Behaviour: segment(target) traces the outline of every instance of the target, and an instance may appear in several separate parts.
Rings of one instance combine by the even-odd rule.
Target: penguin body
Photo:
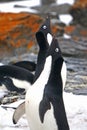
[[[54,130],[69,130],[68,124],[67,120],[64,106],[63,101],[62,95],[63,87],[63,83],[61,71],[62,71],[62,67],[64,67],[63,63],[64,61],[61,54],[60,48],[59,48],[57,40],[54,38],[47,52],[46,59],[43,70],[40,75],[39,77],[29,90],[28,90],[26,94],[25,105],[26,114],[29,124],[31,130],[37,130],[35,129],[42,130],[49,130],[47,129]]]
[[[11,90],[14,91],[12,90],[19,91],[19,87],[21,92],[22,91],[24,90],[22,89],[26,89],[26,91],[33,82],[34,75],[27,70],[23,68],[17,66],[9,65],[2,65],[4,66],[0,66],[0,77],[2,77],[2,79],[1,83],[4,84],[7,88],[7,89],[11,91]],[[15,86],[12,86],[13,85]]]

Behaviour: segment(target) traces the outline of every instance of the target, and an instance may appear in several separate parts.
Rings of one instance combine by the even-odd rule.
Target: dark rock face
[[[70,8],[70,13],[73,17],[73,20],[74,24],[78,24],[77,23],[85,27],[87,27],[87,1],[85,0],[80,0],[76,1],[74,5]]]

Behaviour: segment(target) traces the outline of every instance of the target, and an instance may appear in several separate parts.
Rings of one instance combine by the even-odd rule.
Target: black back
[[[30,61],[21,61],[11,64],[17,66],[18,66],[26,69],[32,72],[33,70],[34,72],[36,68],[36,64],[34,62]]]

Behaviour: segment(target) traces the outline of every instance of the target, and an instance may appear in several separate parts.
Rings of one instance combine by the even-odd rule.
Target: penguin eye
[[[55,52],[59,52],[59,49],[57,48],[56,47]]]
[[[43,29],[46,29],[48,27],[45,25],[44,24]]]

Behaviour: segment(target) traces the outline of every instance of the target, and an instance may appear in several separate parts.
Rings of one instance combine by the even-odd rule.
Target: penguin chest
[[[44,118],[44,122],[42,123],[39,116],[39,106],[41,101],[43,97],[43,91],[36,87],[36,89],[31,88],[31,90],[28,90],[27,94],[26,95],[26,99],[25,106],[27,119],[29,124],[30,130],[58,130],[58,129],[55,118],[53,112],[53,108],[51,104],[51,109],[46,112]]]

